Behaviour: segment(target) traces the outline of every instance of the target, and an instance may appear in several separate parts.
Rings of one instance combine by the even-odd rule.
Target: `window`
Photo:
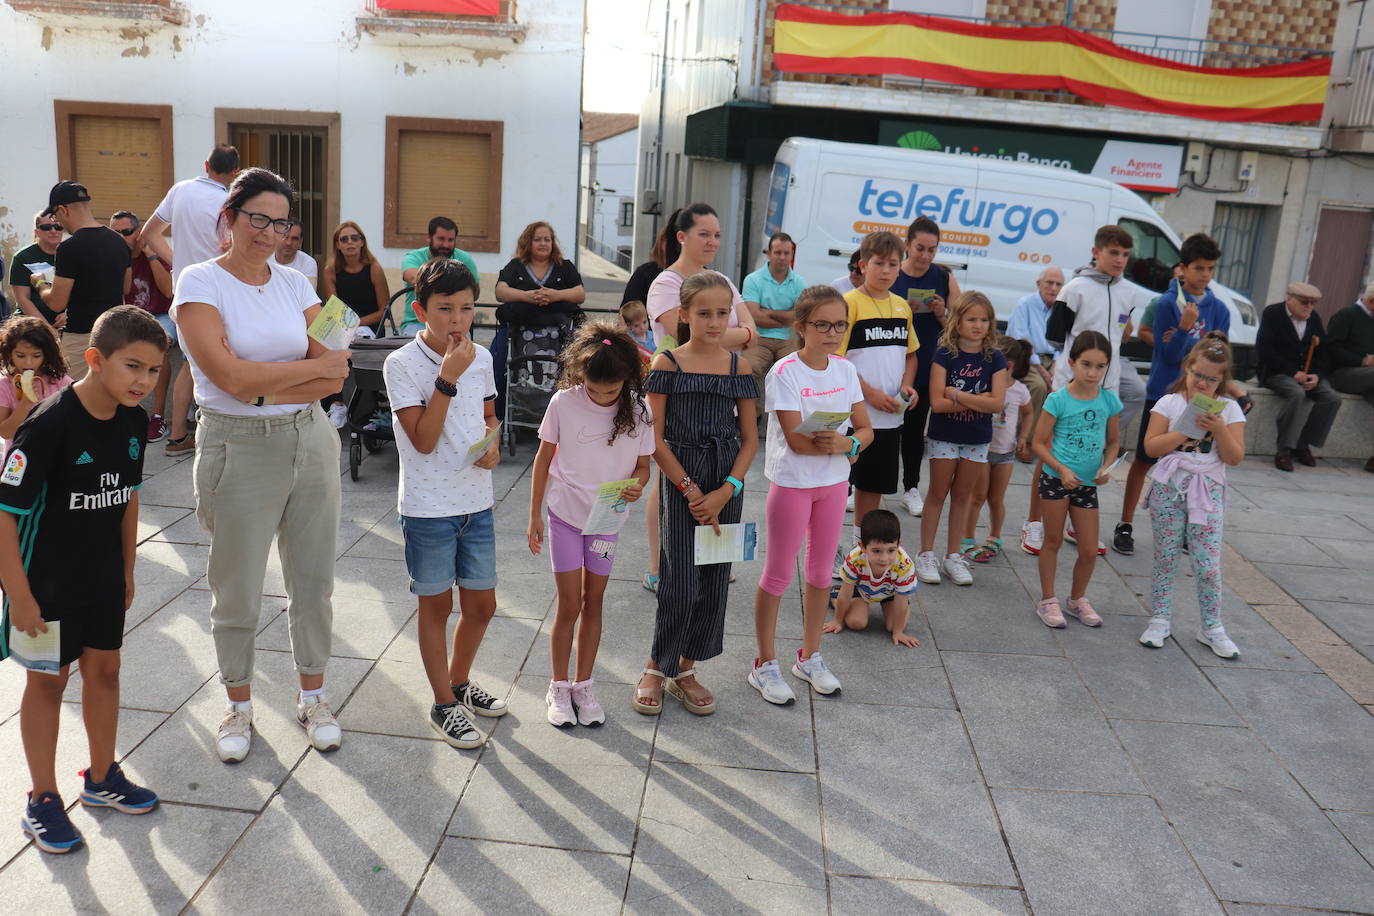
[[[466,251],[500,252],[500,217],[503,139],[503,122],[388,117],[385,176],[385,211],[384,242],[387,247],[418,247],[426,243],[428,220],[440,214],[454,219],[459,228],[458,247]]]
[[[619,226],[627,228],[633,226],[634,214],[634,202],[632,201],[621,201],[620,205]]]
[[[56,13],[77,16],[85,15],[139,21],[158,20],[174,24],[185,24],[185,9],[171,0],[115,0],[111,3],[104,0],[9,0],[10,6],[19,11]]]
[[[1118,225],[1129,232],[1133,239],[1133,247],[1125,272],[1126,278],[1148,289],[1161,293],[1166,290],[1173,275],[1173,268],[1180,258],[1178,249],[1159,227],[1151,223],[1124,217],[1117,220]]]
[[[129,209],[143,219],[149,217],[173,182],[171,106],[54,101],[58,178],[76,180],[86,186],[92,198],[93,215],[102,222],[119,209]]]
[[[257,166],[267,168],[290,180],[297,193],[297,215],[302,225],[302,250],[322,261],[328,257],[329,240],[340,219],[340,117],[338,113],[282,110],[220,108],[215,110],[215,136],[224,138],[239,150],[242,168]]]
[[[1217,281],[1252,298],[1260,244],[1264,231],[1264,207],[1252,205],[1220,203],[1215,208],[1213,223],[1213,236],[1221,248],[1222,254],[1215,277]]]

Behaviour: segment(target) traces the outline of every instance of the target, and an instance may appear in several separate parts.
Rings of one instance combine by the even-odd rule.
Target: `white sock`
[[[229,701],[228,706],[228,711],[233,712],[235,711],[252,713],[252,704],[251,699],[244,701]]]
[[[324,687],[311,690],[301,690],[300,695],[302,702],[309,698],[320,698],[324,692]]]

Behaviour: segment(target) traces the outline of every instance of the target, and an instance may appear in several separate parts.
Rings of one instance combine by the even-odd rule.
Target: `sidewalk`
[[[721,708],[700,720],[670,700],[661,719],[635,715],[627,701],[651,639],[653,600],[637,583],[647,561],[640,509],[631,520],[608,595],[597,676],[610,721],[600,729],[555,730],[543,720],[554,585],[545,558],[530,558],[524,544],[533,440],[498,468],[499,610],[477,660],[477,680],[512,703],[480,753],[452,750],[431,731],[395,505],[395,449],[368,457],[358,484],[344,477],[329,693],[347,733],[340,752],[314,753],[296,722],[283,587],[273,559],[259,637],[253,753],[237,767],[219,763],[212,744],[223,704],[208,627],[207,539],[194,518],[190,462],[149,449],[136,594],[124,655],[120,749],[128,775],[161,793],[162,808],[145,818],[74,809],[89,847],[67,857],[49,857],[26,845],[15,823],[27,783],[18,730],[21,669],[0,664],[0,786],[12,819],[0,833],[0,894],[32,913],[895,913],[1281,913],[1277,906],[1374,913],[1374,570],[1374,480],[1351,461],[1286,475],[1253,460],[1231,474],[1225,619],[1243,657],[1222,662],[1192,638],[1198,616],[1189,580],[1180,577],[1176,640],[1156,652],[1139,647],[1152,558],[1148,519],[1137,516],[1137,556],[1099,562],[1090,594],[1107,624],[1051,632],[1034,617],[1035,561],[1016,550],[975,572],[974,587],[922,586],[909,628],[923,645],[901,650],[877,630],[827,637],[823,651],[845,686],[842,695],[769,708],[744,681],[753,652],[752,600],[760,563],[740,565],[730,594],[725,655],[700,667]],[[67,800],[75,802],[85,746],[74,677],[57,764]],[[1009,497],[1008,545],[1025,514],[1030,469],[1018,463]],[[796,585],[782,607],[780,655],[800,645],[800,599]],[[763,521],[762,458],[747,481],[745,520]],[[1120,507],[1120,486],[1102,488],[1106,530]],[[909,548],[918,541],[918,522],[901,511]]]

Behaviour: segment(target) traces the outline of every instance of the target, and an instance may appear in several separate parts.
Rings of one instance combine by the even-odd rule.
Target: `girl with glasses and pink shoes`
[[[1221,580],[1221,550],[1226,482],[1225,467],[1238,465],[1244,457],[1244,414],[1237,402],[1221,395],[1231,383],[1231,356],[1229,346],[1218,332],[1211,332],[1195,345],[1184,360],[1182,373],[1170,389],[1152,408],[1143,442],[1147,454],[1158,459],[1150,474],[1152,483],[1148,498],[1155,543],[1152,577],[1151,620],[1139,641],[1147,647],[1161,648],[1170,634],[1174,581],[1184,543],[1191,559],[1197,584],[1201,626],[1196,638],[1221,658],[1237,658],[1240,652],[1225,632],[1220,616]]]

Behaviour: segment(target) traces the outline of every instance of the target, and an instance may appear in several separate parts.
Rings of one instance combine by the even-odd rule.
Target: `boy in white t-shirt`
[[[434,694],[430,725],[453,747],[470,748],[482,745],[486,737],[472,725],[469,715],[497,717],[508,711],[506,701],[487,693],[470,680],[470,668],[496,606],[496,570],[491,472],[500,459],[494,403],[496,394],[491,354],[471,339],[477,281],[462,262],[434,258],[421,267],[415,279],[415,313],[425,324],[416,338],[387,358],[384,373],[401,462],[399,505],[411,591],[418,596],[418,633],[421,658]],[[458,585],[461,613],[454,634],[451,658],[445,646],[446,625],[453,608],[452,587]],[[493,436],[484,449],[477,448],[486,436]]]

